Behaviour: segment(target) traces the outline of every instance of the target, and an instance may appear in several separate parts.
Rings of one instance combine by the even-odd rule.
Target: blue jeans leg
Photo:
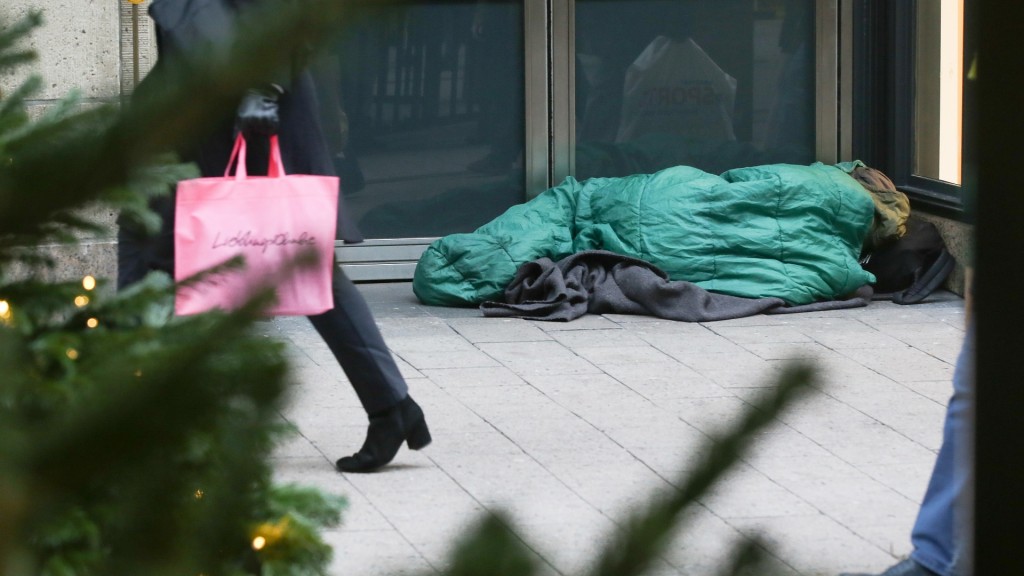
[[[970,424],[969,415],[973,405],[974,373],[974,347],[973,330],[968,330],[954,371],[953,382],[954,393],[948,405],[944,427],[943,440],[912,534],[913,551],[910,557],[919,564],[941,576],[963,576],[961,553],[968,528],[965,523],[973,465],[970,458]]]

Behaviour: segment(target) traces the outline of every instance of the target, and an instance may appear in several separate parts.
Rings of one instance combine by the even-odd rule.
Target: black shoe
[[[343,472],[370,472],[376,470],[392,461],[404,441],[411,450],[419,450],[430,444],[431,438],[422,409],[408,396],[400,403],[389,409],[371,416],[366,439],[361,449],[356,454],[339,459],[336,463],[337,469]]]
[[[876,576],[938,576],[937,574],[925,568],[913,560],[908,558],[900,562]],[[843,573],[839,576],[875,576],[867,573]]]

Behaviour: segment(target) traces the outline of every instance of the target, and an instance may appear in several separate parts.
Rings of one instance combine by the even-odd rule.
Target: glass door
[[[338,246],[339,259],[354,280],[409,279],[425,246],[436,237],[470,231],[571,175],[579,179],[654,171],[684,163],[716,174],[734,167],[773,163],[834,162],[848,134],[839,134],[839,104],[850,105],[839,84],[839,0],[407,0],[400,3],[363,3],[365,10],[317,67],[324,121],[341,180],[346,207],[368,240],[362,244]]]
[[[435,1],[417,0],[401,3],[367,3],[330,51],[317,60],[315,76],[326,135],[341,183],[345,207],[366,238],[366,243],[339,247],[339,257],[355,280],[410,278],[414,261],[431,238],[473,230],[524,199],[524,9],[522,0]]]

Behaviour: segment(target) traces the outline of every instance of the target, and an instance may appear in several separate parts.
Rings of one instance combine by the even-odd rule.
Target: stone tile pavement
[[[707,447],[708,438],[755,402],[789,358],[813,358],[821,370],[814,391],[762,433],[745,460],[690,513],[683,529],[650,574],[710,575],[727,557],[731,544],[757,535],[767,542],[779,574],[826,575],[845,570],[881,570],[909,552],[909,532],[939,444],[954,364],[963,336],[963,301],[945,292],[913,307],[877,302],[860,309],[691,324],[627,315],[586,316],[568,324],[485,318],[476,310],[429,307],[418,304],[407,282],[360,285],[417,401],[424,407],[435,442],[421,453],[402,449],[391,466],[370,475],[342,475],[333,470],[334,459],[357,450],[364,438],[366,419],[339,366],[304,318],[277,318],[266,327],[287,342],[296,380],[292,401],[284,415],[301,433],[274,453],[275,470],[282,481],[294,481],[343,495],[350,501],[341,526],[326,535],[336,552],[331,574],[350,576],[438,573],[455,539],[487,510],[504,510],[548,574],[580,574],[629,513],[657,491],[672,490]]]

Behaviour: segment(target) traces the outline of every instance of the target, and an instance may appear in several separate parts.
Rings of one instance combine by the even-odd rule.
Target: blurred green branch
[[[253,322],[274,296],[270,287],[262,287],[240,311],[177,318],[171,313],[175,283],[158,273],[122,292],[112,295],[101,278],[94,286],[78,281],[45,282],[37,272],[50,261],[34,248],[46,242],[74,242],[76,232],[101,229],[77,211],[95,201],[125,213],[152,230],[160,223],[147,207],[149,197],[196,173],[194,167],[174,164],[168,154],[200,138],[232,109],[237,97],[269,68],[282,67],[299,46],[324,41],[343,20],[346,3],[311,0],[305,3],[272,4],[259,12],[225,54],[207,58],[187,72],[172,63],[158,66],[127,105],[86,105],[74,94],[58,101],[33,120],[24,104],[42,85],[35,75],[0,98],[0,374],[0,548],[0,573],[6,575],[169,574],[322,574],[332,553],[319,537],[318,528],[337,523],[343,501],[300,486],[274,486],[267,458],[283,431],[278,414],[286,395],[286,365],[281,344],[253,334]],[[31,62],[35,54],[17,46],[42,20],[33,12],[13,25],[0,27],[0,71]],[[11,274],[15,263],[30,266],[29,274]],[[257,536],[266,539],[258,551],[251,543]],[[273,542],[263,534],[274,526]]]
[[[758,432],[771,422],[810,388],[815,374],[812,367],[804,363],[795,362],[788,365],[780,376],[776,385],[758,407],[750,409],[722,435],[714,440],[704,459],[695,470],[672,483],[679,488],[650,495],[647,506],[625,519],[624,525],[604,548],[598,551],[590,576],[638,576],[645,573],[664,552],[677,534],[686,537],[685,512],[699,503],[700,499],[740,460]],[[532,576],[539,573],[539,569],[525,545],[514,533],[514,526],[499,512],[484,517],[473,531],[466,535],[452,554],[451,566],[446,572],[447,576]],[[721,576],[743,573],[762,562],[764,546],[755,539],[740,544],[730,553],[731,563],[721,567]],[[769,575],[768,569],[762,568],[756,573]]]

